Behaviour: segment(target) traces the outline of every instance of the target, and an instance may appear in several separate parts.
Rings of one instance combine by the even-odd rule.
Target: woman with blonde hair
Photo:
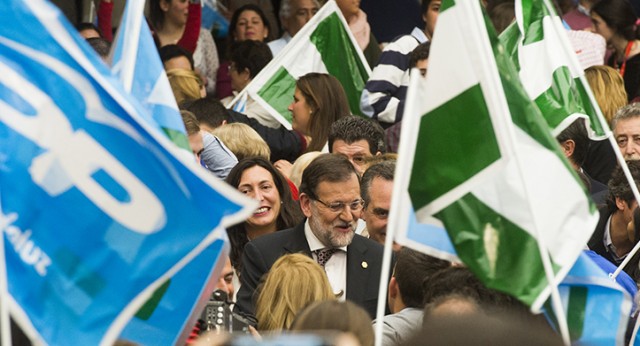
[[[321,266],[308,256],[301,254],[288,254],[281,257],[276,261],[267,275],[265,281],[260,290],[256,306],[256,316],[258,320],[258,331],[277,331],[289,329],[298,312],[312,302],[331,300],[335,298],[325,272]]]
[[[193,71],[184,69],[172,69],[167,71],[167,76],[176,101],[178,105],[185,101],[191,101],[199,99],[207,95],[204,89],[204,85],[200,76]]]
[[[597,65],[589,67],[585,71],[585,76],[593,92],[595,99],[610,127],[611,123],[616,111],[627,104],[627,94],[624,88],[624,81],[620,74],[614,68],[603,65]]]
[[[588,67],[585,71],[585,76],[593,92],[595,98],[609,127],[615,114],[619,109],[627,104],[627,95],[621,75],[612,67],[600,65]],[[583,170],[592,178],[606,185],[615,166],[616,168],[617,163],[613,149],[608,140],[597,141],[591,140],[588,151],[582,166]]]
[[[218,127],[213,130],[212,134],[218,137],[235,155],[239,161],[245,158],[252,157],[261,157],[267,160],[270,160],[270,150],[268,145],[256,131],[248,125],[243,123],[231,123]]]

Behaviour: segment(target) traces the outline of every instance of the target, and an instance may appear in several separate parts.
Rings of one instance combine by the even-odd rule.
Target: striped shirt
[[[393,124],[401,120],[409,81],[409,55],[418,45],[428,40],[422,29],[414,28],[410,35],[404,35],[389,44],[382,53],[378,65],[374,68],[362,94],[360,104],[362,112],[368,116],[382,123]]]

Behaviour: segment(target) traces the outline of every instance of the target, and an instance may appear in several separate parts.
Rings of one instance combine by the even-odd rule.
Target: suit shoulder
[[[384,249],[384,246],[379,243],[368,238],[360,235],[359,234],[355,234],[353,239],[352,242],[354,244],[361,244],[362,246],[366,246],[369,250],[382,253]]]
[[[298,227],[293,228],[285,229],[261,236],[255,239],[250,241],[249,244],[253,244],[253,245],[258,247],[267,246],[271,246],[274,244],[281,244],[283,240],[288,239],[298,232]]]

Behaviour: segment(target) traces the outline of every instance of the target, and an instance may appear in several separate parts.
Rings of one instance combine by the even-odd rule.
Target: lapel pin
[[[368,269],[368,263],[365,261],[364,260],[361,264],[362,268],[366,269],[367,267]]]

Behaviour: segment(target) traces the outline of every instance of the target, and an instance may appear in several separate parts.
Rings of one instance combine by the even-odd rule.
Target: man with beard
[[[243,257],[244,266],[240,277],[241,287],[237,296],[236,311],[248,317],[253,317],[255,304],[252,298],[262,276],[268,272],[275,261],[281,256],[288,253],[303,253],[313,258],[324,268],[333,290],[340,300],[347,299],[361,306],[373,317],[377,308],[377,301],[383,253],[383,247],[379,244],[355,233],[356,223],[362,212],[363,202],[360,193],[359,179],[355,169],[348,159],[342,155],[324,154],[315,159],[304,171],[300,188],[300,204],[303,212],[307,218],[305,222],[293,228],[277,232],[257,238],[246,245]]]

